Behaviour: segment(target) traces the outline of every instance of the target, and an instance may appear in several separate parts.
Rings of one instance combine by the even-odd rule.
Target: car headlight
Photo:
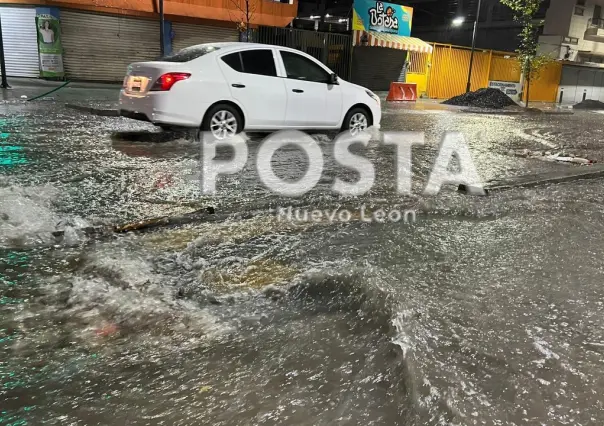
[[[373,99],[380,105],[380,100],[378,96],[372,92],[368,90],[366,90],[367,95],[371,97]]]

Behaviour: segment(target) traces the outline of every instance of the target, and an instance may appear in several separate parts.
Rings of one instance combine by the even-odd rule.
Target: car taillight
[[[192,75],[189,73],[172,72],[170,73],[166,73],[160,76],[154,84],[151,89],[151,91],[169,91],[174,84],[179,81],[188,79]]]

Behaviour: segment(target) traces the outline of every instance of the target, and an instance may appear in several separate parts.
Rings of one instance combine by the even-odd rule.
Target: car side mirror
[[[338,78],[336,74],[335,73],[331,73],[333,74],[330,74],[328,84],[333,85],[339,84],[338,83]]]

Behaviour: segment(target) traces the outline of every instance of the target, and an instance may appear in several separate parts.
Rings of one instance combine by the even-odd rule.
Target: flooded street
[[[425,131],[426,145],[413,147],[413,197],[400,197],[396,192],[394,148],[375,141],[359,151],[373,162],[377,180],[371,192],[358,198],[341,198],[330,190],[334,178],[355,176],[329,156],[334,134],[313,134],[325,154],[325,168],[318,186],[300,198],[283,198],[264,188],[257,175],[254,158],[263,136],[251,135],[249,160],[243,172],[219,178],[217,196],[201,195],[199,180],[201,143],[186,133],[162,133],[153,126],[124,119],[87,115],[64,107],[65,103],[89,99],[111,106],[115,91],[71,89],[58,92],[55,100],[30,102],[11,100],[0,103],[0,425],[439,425],[604,425],[604,241],[604,188],[600,179],[504,190],[482,198],[465,195],[448,186],[434,197],[421,195],[446,130],[464,133],[482,180],[568,170],[575,166],[510,155],[517,150],[565,152],[604,162],[602,115],[586,111],[570,115],[482,115],[431,105],[425,108],[383,105],[382,130]],[[330,210],[363,206],[372,211],[401,208],[416,211],[414,223],[367,223],[355,217],[347,223],[287,222],[270,210],[290,207]],[[214,219],[123,234],[89,232],[152,218],[183,215],[207,207],[215,208]],[[307,169],[303,152],[288,148],[277,152],[272,163],[276,174],[295,180]]]

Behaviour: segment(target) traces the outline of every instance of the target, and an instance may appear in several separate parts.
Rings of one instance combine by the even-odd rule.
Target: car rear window
[[[243,64],[243,69],[245,73],[269,76],[276,76],[276,69],[272,50],[247,50],[241,52],[241,56]]]
[[[223,56],[221,59],[224,62],[230,67],[236,71],[241,72],[243,72],[243,67],[240,54],[239,52],[236,52],[231,54]]]
[[[256,49],[254,50],[247,50],[222,56],[222,61],[226,63],[228,66],[236,71],[246,73],[273,77],[277,75],[272,49]]]
[[[162,58],[161,61],[172,62],[188,62],[195,59],[219,49],[219,47],[213,46],[193,46],[181,50],[174,54]]]

